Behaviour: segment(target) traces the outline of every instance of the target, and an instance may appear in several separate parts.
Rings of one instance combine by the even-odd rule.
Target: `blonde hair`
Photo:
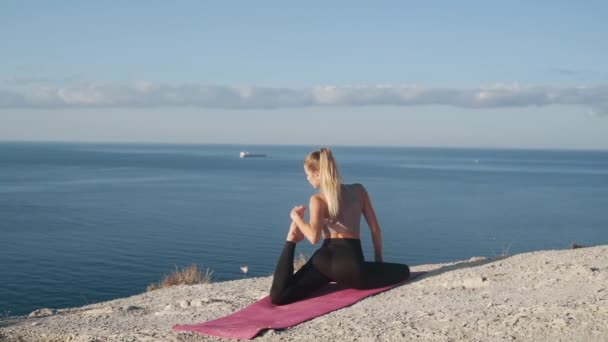
[[[311,171],[320,171],[320,190],[325,196],[328,208],[330,219],[336,219],[338,215],[341,196],[341,177],[336,162],[330,149],[324,147],[316,151],[310,152],[306,157],[304,161],[304,166]]]

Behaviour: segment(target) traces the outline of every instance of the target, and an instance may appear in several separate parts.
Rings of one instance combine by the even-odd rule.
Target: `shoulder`
[[[364,189],[364,188],[363,184],[359,183],[354,183],[350,184],[351,187],[357,189]]]
[[[357,195],[362,205],[364,207],[369,200],[369,196],[366,189],[365,188],[362,183],[354,183],[350,185],[351,187]]]
[[[326,215],[327,209],[327,204],[322,194],[318,193],[311,196],[309,204],[310,212],[319,212],[323,214],[321,215]]]
[[[316,193],[311,196],[309,201],[311,205],[314,204],[318,205],[323,204],[325,204],[325,199],[321,193]]]
[[[367,192],[363,184],[359,183],[354,183],[350,185],[352,189],[356,191],[360,196],[363,195],[367,194]]]

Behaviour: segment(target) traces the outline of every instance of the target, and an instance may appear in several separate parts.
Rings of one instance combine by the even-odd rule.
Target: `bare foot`
[[[304,239],[304,235],[296,225],[292,223],[288,232],[286,240],[292,242],[296,243]]]

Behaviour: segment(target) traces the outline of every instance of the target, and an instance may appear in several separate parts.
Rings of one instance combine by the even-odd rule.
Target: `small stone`
[[[34,312],[30,313],[28,317],[41,317],[54,315],[56,311],[55,309],[44,308],[33,311]]]
[[[140,308],[136,306],[128,305],[130,306],[124,306],[120,308],[123,311],[129,312],[139,310]]]
[[[566,326],[569,324],[563,319],[559,318],[554,320],[553,321],[552,323],[556,326],[561,327]]]
[[[36,326],[40,323],[38,322],[34,322],[30,325],[35,326]]]
[[[472,262],[481,260],[485,260],[486,258],[487,257],[478,256],[474,256],[472,257],[467,261]]]
[[[469,278],[464,280],[463,282],[463,286],[467,288],[477,288],[485,286],[489,285],[488,284],[487,280],[485,277],[477,276],[475,277]]]
[[[270,329],[266,332],[265,336],[276,336],[277,334],[275,330],[271,329]]]
[[[113,311],[111,307],[101,307],[99,308],[87,310],[83,312],[84,315],[93,316],[101,316],[112,313]]]
[[[202,300],[198,299],[196,299],[191,301],[190,305],[194,307],[202,307],[203,305],[203,304]]]
[[[190,306],[190,303],[188,301],[184,300],[182,300],[179,304],[181,308],[186,308]]]
[[[170,304],[169,304],[165,306],[164,309],[165,310],[172,310],[173,308],[174,307]]]

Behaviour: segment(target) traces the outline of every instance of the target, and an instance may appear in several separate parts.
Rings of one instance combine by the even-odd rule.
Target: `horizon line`
[[[368,145],[350,144],[313,144],[291,143],[250,143],[234,142],[230,143],[198,142],[153,141],[92,141],[70,140],[5,140],[0,138],[0,144],[22,143],[25,144],[79,144],[120,145],[162,145],[185,146],[273,146],[300,147],[318,147],[327,146],[331,148],[335,147],[344,148],[382,148],[425,149],[443,149],[466,150],[502,150],[525,151],[552,151],[575,152],[608,152],[608,148],[591,148],[587,147],[583,148],[569,147],[531,147],[509,146],[441,146],[394,144],[389,145],[381,144]]]

